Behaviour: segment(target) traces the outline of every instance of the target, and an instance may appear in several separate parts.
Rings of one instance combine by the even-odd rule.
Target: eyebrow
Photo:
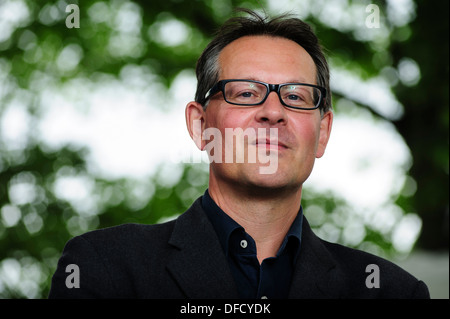
[[[278,84],[287,83],[299,83],[314,84],[315,86],[315,83],[310,83],[304,79],[293,79],[295,80],[285,81],[283,82]],[[250,80],[254,81],[265,82],[261,80],[254,77],[243,77],[239,79],[246,80]]]

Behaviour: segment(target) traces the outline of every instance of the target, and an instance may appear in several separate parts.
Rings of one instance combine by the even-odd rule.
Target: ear
[[[191,137],[195,143],[197,147],[201,150],[203,150],[205,146],[205,142],[202,138],[202,134],[204,130],[205,120],[205,112],[201,104],[193,101],[188,103],[185,110],[186,122],[187,128]]]
[[[316,158],[320,158],[324,155],[327,144],[330,136],[332,125],[333,119],[333,115],[332,111],[329,111],[323,115],[321,119],[318,146],[316,152]]]

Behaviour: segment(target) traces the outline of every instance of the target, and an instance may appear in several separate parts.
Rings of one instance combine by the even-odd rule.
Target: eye
[[[293,94],[291,94],[286,97],[288,100],[295,101],[303,100],[304,99],[300,96]]]
[[[246,98],[252,97],[254,94],[251,92],[241,92],[239,96]]]
[[[286,103],[291,106],[295,106],[302,107],[306,104],[311,104],[312,98],[311,100],[312,95],[311,88],[303,85],[297,84],[289,84],[284,86],[283,86],[280,93],[281,93],[282,100]]]
[[[303,95],[294,93],[290,93],[283,96],[283,100],[288,101],[294,103],[301,103],[305,102],[305,99]]]
[[[224,90],[225,95],[225,99],[229,102],[243,105],[252,104],[256,104],[260,102],[263,98],[266,91],[266,87],[261,84],[248,81],[240,80],[236,80],[234,81],[228,82]]]

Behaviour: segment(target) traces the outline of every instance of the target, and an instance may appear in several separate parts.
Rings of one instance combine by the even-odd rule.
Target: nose
[[[258,109],[256,116],[256,120],[261,123],[265,123],[271,125],[282,124],[286,124],[287,120],[286,108],[282,105],[276,92],[270,92],[270,93],[265,101]]]

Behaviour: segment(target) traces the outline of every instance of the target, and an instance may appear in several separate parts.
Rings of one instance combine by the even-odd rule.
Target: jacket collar
[[[344,286],[342,282],[345,279],[342,273],[336,265],[335,261],[321,239],[318,238],[312,231],[308,222],[304,216],[302,231],[302,245],[300,254],[296,264],[296,267],[290,289],[289,298],[296,299],[320,299],[324,298],[331,299],[337,299],[341,294],[339,288]]]
[[[238,299],[237,289],[226,258],[217,236],[201,205],[201,198],[198,198],[188,210],[177,219],[169,244],[173,246],[173,252],[167,265],[168,270],[187,298],[202,299]],[[297,260],[290,289],[289,298],[300,299],[339,298],[340,292],[337,288],[342,286],[343,277],[329,252],[322,242],[312,231],[305,217],[303,215],[302,234],[302,242],[300,254]]]
[[[201,198],[198,198],[188,210],[177,219],[169,244],[176,248],[167,266],[168,270],[176,281],[183,292],[188,298],[203,299],[209,299],[238,298],[237,289],[226,258],[221,247],[215,231],[206,216],[201,205]]]

